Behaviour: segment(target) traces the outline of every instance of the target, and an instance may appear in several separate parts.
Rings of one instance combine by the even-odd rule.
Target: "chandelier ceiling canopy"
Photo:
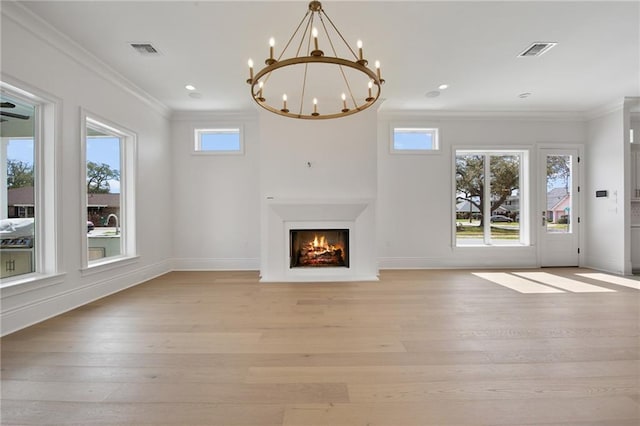
[[[363,53],[363,43],[357,40],[357,54],[350,46],[323,9],[320,1],[311,1],[306,13],[277,58],[274,54],[276,43],[272,37],[269,41],[269,55],[265,61],[265,67],[254,73],[254,62],[249,58],[249,78],[247,82],[251,87],[251,95],[256,103],[267,110],[282,116],[303,119],[327,119],[347,116],[364,110],[376,102],[380,95],[384,81],[381,77],[379,61],[375,61],[375,71],[369,68]],[[289,48],[293,53],[290,57],[285,56]]]

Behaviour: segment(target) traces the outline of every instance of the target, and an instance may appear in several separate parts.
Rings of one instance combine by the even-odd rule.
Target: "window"
[[[33,278],[42,278],[46,275],[54,275],[58,270],[57,254],[59,245],[56,236],[56,193],[57,183],[55,171],[56,149],[55,114],[57,102],[17,87],[5,80],[0,82],[1,121],[0,130],[0,230],[0,277],[3,287],[27,282]]]
[[[402,127],[393,127],[391,142],[391,153],[427,153],[439,150],[438,129],[434,128]]]
[[[235,128],[222,128],[200,129],[195,129],[194,133],[195,137],[195,143],[194,148],[195,152],[202,153],[227,154],[243,154],[243,146],[241,128],[237,127]]]
[[[114,260],[135,256],[134,208],[135,202],[134,195],[135,187],[134,183],[135,135],[103,120],[85,116],[84,147],[86,167],[84,176],[86,199],[86,223],[83,223],[83,231],[86,235],[86,260],[84,264],[90,267]]]
[[[1,97],[2,124],[0,130],[2,138],[0,153],[2,164],[1,176],[3,189],[1,198],[0,225],[1,246],[0,251],[2,259],[0,266],[0,278],[6,278],[35,272],[36,242],[36,219],[35,215],[36,197],[36,150],[35,125],[37,121],[36,106],[13,94],[2,92]]]
[[[456,246],[517,245],[528,245],[528,237],[525,226],[523,226],[526,200],[525,196],[525,178],[528,158],[527,151],[475,151],[457,150],[455,158],[455,200]]]

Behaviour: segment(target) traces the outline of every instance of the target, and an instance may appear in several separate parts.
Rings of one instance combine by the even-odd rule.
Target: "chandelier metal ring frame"
[[[278,59],[273,58],[273,40],[270,41],[270,57],[265,60],[266,66],[253,74],[253,62],[249,59],[250,77],[246,82],[251,85],[251,95],[255,102],[263,108],[273,113],[291,118],[306,119],[329,119],[347,116],[365,110],[377,101],[381,93],[381,86],[386,81],[380,77],[379,62],[376,61],[376,72],[367,67],[368,61],[362,57],[362,49],[359,45],[359,57],[355,54],[342,35],[324,11],[319,1],[311,1],[309,5],[309,9],[285,46]],[[337,112],[318,114],[314,98],[313,113],[303,113],[304,103],[304,97],[307,81],[307,68],[309,64],[326,64],[335,65],[339,67],[348,95],[350,108],[348,107],[345,93],[341,94],[343,108]],[[287,107],[287,96],[283,95],[283,106],[279,107],[270,102],[263,96],[265,84],[273,73],[279,69],[303,64],[305,68],[302,86],[302,94],[298,112],[291,112]],[[356,97],[352,92],[351,87],[342,67],[351,68],[367,76],[369,80],[367,96]],[[322,16],[325,17],[346,47],[354,56],[354,60],[338,57],[334,46]],[[317,30],[311,30],[316,13],[321,23],[324,33],[335,56],[324,56],[324,52],[318,48]],[[300,40],[300,44],[295,56],[287,59],[281,59],[305,22],[304,28]],[[300,50],[306,38],[309,54],[300,56]],[[312,43],[316,49],[311,50]]]

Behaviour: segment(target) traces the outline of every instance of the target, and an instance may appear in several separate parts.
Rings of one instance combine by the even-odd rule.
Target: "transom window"
[[[243,154],[242,132],[240,127],[230,127],[228,128],[217,128],[195,129],[194,134],[195,138],[194,143],[194,151],[198,153],[229,154]]]
[[[439,150],[438,129],[434,128],[412,127],[393,127],[391,142],[391,153],[427,153]]]

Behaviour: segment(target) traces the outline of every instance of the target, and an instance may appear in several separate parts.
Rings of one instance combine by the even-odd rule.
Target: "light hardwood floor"
[[[2,339],[2,424],[174,424],[291,426],[338,425],[548,425],[637,426],[640,422],[640,290],[575,276],[581,269],[544,269],[549,273],[616,291],[610,292],[521,293],[474,275],[468,270],[382,271],[380,282],[259,284],[256,272],[177,272],[171,273],[13,334]]]

